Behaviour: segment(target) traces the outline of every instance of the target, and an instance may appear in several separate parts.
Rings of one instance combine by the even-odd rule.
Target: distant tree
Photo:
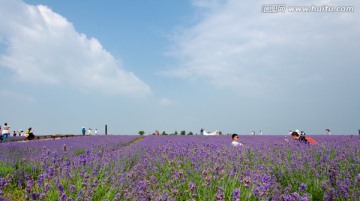
[[[169,135],[164,131],[163,130],[162,135]]]
[[[183,130],[179,133],[182,135],[186,135],[186,131],[184,130]]]
[[[188,134],[189,135],[193,135],[193,132],[190,131]]]
[[[174,135],[178,135],[177,129],[176,131],[175,129]]]
[[[142,130],[137,133],[140,135],[144,135],[145,133],[146,132]]]

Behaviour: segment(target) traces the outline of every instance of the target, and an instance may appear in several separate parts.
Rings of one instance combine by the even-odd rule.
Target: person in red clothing
[[[313,139],[309,137],[306,137],[302,135],[301,137],[298,132],[293,132],[292,131],[291,136],[294,140],[297,140],[304,143],[309,144],[317,144],[317,142]]]

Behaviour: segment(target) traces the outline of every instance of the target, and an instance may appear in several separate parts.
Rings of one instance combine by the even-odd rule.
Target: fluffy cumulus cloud
[[[359,84],[358,77],[360,71],[358,67],[360,51],[360,25],[360,13],[357,9],[360,5],[359,1],[299,1],[291,0],[285,1],[288,10],[290,6],[351,6],[355,7],[355,12],[291,12],[271,13],[261,12],[265,5],[280,3],[276,1],[252,1],[224,0],[220,1],[208,0],[194,0],[193,5],[199,11],[197,22],[190,26],[178,29],[174,36],[174,46],[168,53],[180,61],[180,65],[174,70],[165,73],[169,75],[198,80],[203,79],[215,86],[233,89],[245,95],[256,96],[270,94],[285,94],[293,89],[311,90],[318,86],[317,91],[326,83],[337,83],[353,89],[355,83]]]
[[[1,0],[0,15],[0,43],[7,48],[2,54],[0,58],[0,67],[9,69],[19,79],[26,82],[55,85],[69,85],[74,86],[83,91],[101,91],[108,94],[146,94],[150,92],[150,87],[131,72],[125,70],[121,62],[104,49],[98,40],[94,38],[89,38],[84,34],[77,32],[72,24],[63,17],[45,6],[40,5],[34,6],[26,4],[20,0]]]

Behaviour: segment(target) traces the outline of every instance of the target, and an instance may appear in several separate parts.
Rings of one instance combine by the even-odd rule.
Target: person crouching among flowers
[[[231,145],[234,146],[243,146],[243,144],[239,142],[238,143],[238,138],[239,138],[237,134],[233,134],[232,137],[232,141]]]

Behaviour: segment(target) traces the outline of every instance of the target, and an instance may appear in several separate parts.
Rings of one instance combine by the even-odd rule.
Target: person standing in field
[[[29,127],[26,132],[25,135],[25,140],[32,140],[36,137],[35,136],[33,133],[32,127]]]
[[[8,141],[9,132],[10,126],[9,127],[7,123],[4,123],[4,125],[2,131],[3,140],[4,142]]]
[[[27,130],[24,136],[25,137],[25,141],[27,141],[29,136],[29,131]]]
[[[88,130],[88,135],[92,135],[92,129],[90,127]]]
[[[95,129],[94,134],[97,135],[98,131],[99,130]]]
[[[17,134],[16,131],[13,131],[13,135],[15,138]]]
[[[243,144],[239,142],[238,143],[238,138],[239,138],[237,134],[233,134],[232,137],[232,141],[231,145],[234,146],[243,146]]]
[[[82,135],[85,135],[86,131],[85,127],[82,127]]]
[[[303,131],[301,131],[301,135],[304,136],[306,136],[306,133]]]

